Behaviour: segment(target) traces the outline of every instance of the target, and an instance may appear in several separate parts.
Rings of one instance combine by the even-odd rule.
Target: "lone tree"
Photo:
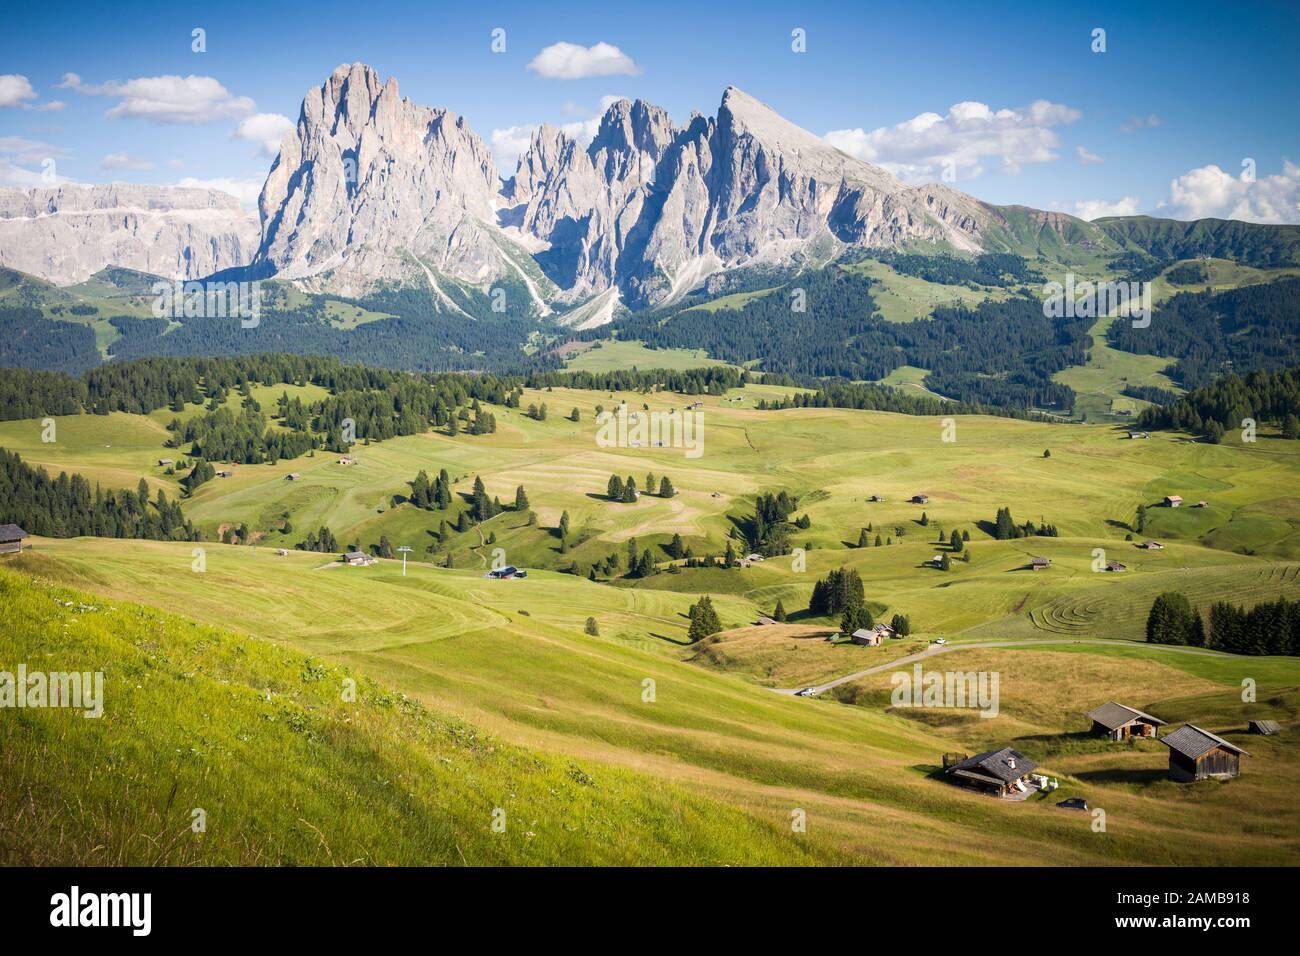
[[[529,508],[529,501],[524,488],[521,484],[516,490],[514,507],[516,511],[523,511]]]
[[[563,511],[559,522],[558,529],[559,535],[562,540],[568,537],[570,526],[570,519],[567,510]]]
[[[585,624],[584,630],[587,635],[598,636],[599,634],[598,625],[596,619],[593,617],[588,617]]]
[[[1051,454],[1050,449],[1044,449],[1042,457],[1045,459],[1050,458]]]
[[[866,528],[861,529],[857,543],[857,548],[867,548],[869,544]]]
[[[721,623],[708,595],[704,595],[689,609],[690,623],[688,635],[690,641],[694,643],[722,630]]]
[[[676,495],[674,487],[671,481],[667,476],[663,476],[660,481],[659,488],[659,495],[663,498],[670,498]]]
[[[779,598],[773,613],[773,618],[778,622],[783,623],[787,621],[786,612],[782,602]]]
[[[927,513],[924,510],[918,523],[922,526],[928,526],[929,522]]]

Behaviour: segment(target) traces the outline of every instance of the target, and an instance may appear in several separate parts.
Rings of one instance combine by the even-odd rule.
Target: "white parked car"
[[[794,696],[807,697],[815,696],[815,688],[811,687],[806,687],[796,691]]]
[[[941,637],[936,639],[932,642],[937,645],[946,645],[946,639]]]

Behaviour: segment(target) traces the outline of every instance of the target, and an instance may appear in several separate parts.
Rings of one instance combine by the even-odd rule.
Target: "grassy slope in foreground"
[[[152,609],[94,598],[0,569],[0,608],[9,626],[0,631],[0,668],[14,673],[22,661],[30,671],[103,670],[104,716],[90,720],[75,710],[29,709],[0,710],[0,865],[374,864],[764,864],[834,862],[825,851],[733,809],[634,773],[542,756],[482,736],[472,727],[358,677],[354,704],[341,699],[347,671],[261,641],[236,636]],[[193,809],[206,812],[206,832],[192,831]],[[505,832],[490,828],[496,808],[506,811]]]
[[[794,807],[807,811],[808,833],[798,837],[864,864],[1011,864],[1033,859],[1054,864],[1250,864],[1295,862],[1297,851],[1289,798],[1263,801],[1246,815],[1237,796],[1263,793],[1292,772],[1260,759],[1249,766],[1249,776],[1226,787],[1148,789],[1123,779],[1062,780],[1108,811],[1109,831],[1095,835],[1086,816],[1058,810],[1051,803],[1008,804],[956,789],[931,777],[953,743],[908,715],[776,694],[741,675],[720,674],[677,658],[682,649],[652,636],[691,598],[652,590],[612,588],[545,571],[518,582],[484,582],[481,573],[412,566],[404,578],[398,561],[363,569],[321,568],[310,554],[278,558],[266,550],[209,545],[207,573],[189,573],[189,544],[81,539],[55,542],[43,539],[14,566],[117,598],[167,605],[348,667],[518,745],[568,756],[584,765],[613,764],[718,801],[785,832]],[[1071,708],[1138,691],[1142,702],[1160,699],[1170,683],[1161,669],[1136,691],[1125,670],[1114,670],[1127,684],[1096,683],[1070,690]],[[1263,701],[1296,685],[1299,662],[1211,656],[1220,668],[1247,661]],[[1040,743],[1030,753],[1054,774],[1067,773]],[[583,635],[580,627],[589,607],[601,622],[601,637]],[[1176,649],[1133,647],[1134,651],[1170,655],[1166,663],[1182,665]],[[657,698],[649,704],[641,697],[646,677],[655,680]],[[648,627],[639,642],[616,633]],[[654,838],[629,829],[627,839]]]

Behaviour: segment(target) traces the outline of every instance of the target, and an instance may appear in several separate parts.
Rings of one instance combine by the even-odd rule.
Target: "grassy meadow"
[[[1300,849],[1293,794],[1300,764],[1290,736],[1241,743],[1252,753],[1237,781],[1184,788],[1162,779],[1163,746],[1108,747],[1080,736],[1082,713],[1111,698],[1235,736],[1256,715],[1294,723],[1300,661],[1190,652],[1141,644],[1147,608],[1162,590],[1183,590],[1195,604],[1300,596],[1300,514],[1293,493],[1300,470],[1300,444],[1262,433],[1258,442],[1205,445],[1163,432],[1132,442],[1119,427],[960,416],[951,431],[941,419],[837,409],[758,411],[755,402],[786,390],[754,385],[704,399],[704,450],[597,447],[595,408],[679,409],[694,396],[566,390],[526,391],[521,405],[547,404],[545,422],[497,406],[495,435],[427,433],[354,447],[354,466],[325,451],[275,465],[242,465],[183,500],[205,543],[40,538],[21,557],[5,559],[0,604],[36,624],[11,653],[30,660],[55,635],[126,669],[142,646],[127,628],[132,615],[146,619],[153,664],[221,694],[233,646],[243,647],[241,685],[275,687],[263,666],[327,722],[359,719],[291,680],[305,657],[419,702],[430,722],[468,726],[541,765],[532,791],[535,842],[507,848],[489,832],[451,841],[470,862],[754,862],[1154,864],[1296,863]],[[170,414],[60,417],[56,443],[42,443],[39,421],[0,422],[0,444],[53,471],[79,471],[108,485],[179,488],[158,466]],[[944,752],[1015,744],[1109,817],[1105,834],[1046,799],[1009,804],[958,790],[933,777]],[[888,666],[942,636],[954,647],[925,666],[1001,672],[1003,710],[997,718],[892,707]],[[732,528],[750,517],[756,493],[786,489],[812,523],[790,539],[803,553],[736,568],[671,568],[666,547],[676,533],[699,555],[723,552]],[[826,642],[839,621],[806,615],[813,581],[841,565],[859,570],[875,617],[908,614],[914,636],[878,649]],[[474,831],[520,755],[444,784],[467,790],[450,811],[416,787],[405,810],[439,835]],[[81,834],[116,826],[115,859],[140,860],[132,834],[176,822],[105,787],[84,809]],[[590,849],[561,823],[569,761],[600,783],[588,797],[626,847]],[[340,790],[320,785],[306,742],[286,737],[253,770],[289,774],[317,827]],[[381,806],[349,835],[327,834],[335,862],[412,862],[415,842],[386,831],[361,852],[365,828],[387,828]],[[300,826],[293,834],[168,860],[326,862]],[[323,524],[344,544],[411,546],[410,559],[354,569],[292,547]],[[440,543],[432,532],[463,509],[475,475],[508,506],[522,483],[531,502]],[[409,728],[375,718],[364,746],[367,761],[385,759],[390,735],[405,741],[396,756],[415,777],[432,744]],[[49,598],[67,587],[119,609],[125,618],[90,636]],[[125,734],[104,743],[122,756],[122,771],[158,787],[176,735],[157,748],[127,746]],[[450,511],[424,511],[403,500],[416,473],[446,468],[459,494]],[[643,476],[669,476],[678,495],[617,504],[604,497],[609,474]],[[643,580],[586,572],[634,538],[663,564]],[[687,641],[687,610],[700,593],[711,593],[725,632],[695,646]],[[993,541],[988,528],[1003,505],[1016,519],[1055,524],[1060,537]],[[926,566],[953,530],[969,532],[964,559],[946,572]],[[814,700],[774,693],[883,666]],[[530,576],[509,582],[484,579],[496,549]],[[172,702],[135,693],[129,720],[148,722]],[[217,531],[238,523],[257,533],[256,547],[215,544]],[[101,730],[78,717],[58,731],[87,749]],[[203,723],[235,754],[237,720]],[[780,599],[791,618],[785,627],[753,627]],[[1153,507],[1167,493],[1210,502],[1206,509]],[[700,824],[661,838],[671,807]],[[1243,677],[1257,681],[1259,704],[1239,700]],[[458,862],[430,836],[431,861]],[[1095,572],[1096,561],[1122,560],[1122,573]],[[807,833],[790,831],[793,811],[807,813]],[[563,551],[556,526],[567,511],[571,530]],[[1146,536],[1166,543],[1163,552],[1136,548]],[[1131,527],[1140,504],[1149,506],[1144,530]],[[1036,554],[1053,559],[1047,571],[1027,569]],[[270,411],[280,385],[256,394]]]

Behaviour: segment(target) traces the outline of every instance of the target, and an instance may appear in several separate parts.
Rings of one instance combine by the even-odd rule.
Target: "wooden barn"
[[[1191,782],[1206,779],[1218,779],[1236,777],[1240,771],[1240,756],[1251,756],[1247,751],[1211,733],[1188,723],[1160,739],[1169,749],[1169,778],[1179,782]]]
[[[883,635],[879,632],[873,629],[862,628],[853,632],[851,636],[851,640],[855,645],[868,646],[880,646],[883,642]]]
[[[1008,747],[995,751],[988,751],[951,762],[946,754],[944,773],[956,784],[1002,797],[1021,797],[1037,787],[1028,780],[1038,765],[1014,749]]]
[[[1280,731],[1280,726],[1277,721],[1267,720],[1252,720],[1248,722],[1248,732],[1255,734],[1269,736],[1278,734]]]
[[[0,554],[20,553],[22,548],[22,540],[30,536],[22,528],[14,524],[0,524]]]
[[[1092,734],[1100,736],[1105,736],[1114,741],[1122,741],[1132,737],[1153,738],[1158,737],[1158,727],[1166,725],[1164,721],[1141,711],[1113,701],[1109,702],[1087,713],[1087,717],[1092,720]]]

